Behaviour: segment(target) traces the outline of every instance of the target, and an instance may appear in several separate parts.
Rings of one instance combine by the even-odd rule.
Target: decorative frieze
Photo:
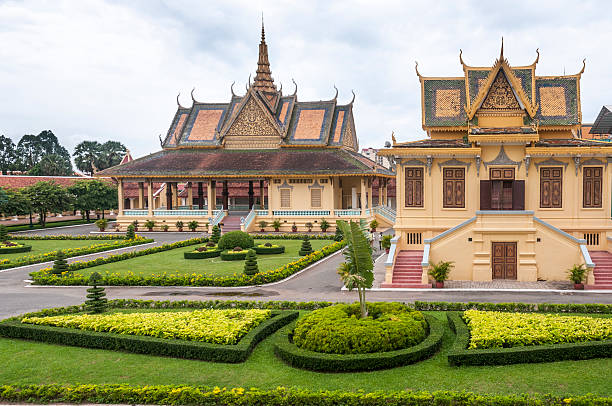
[[[485,169],[488,169],[488,166],[493,165],[517,165],[519,170],[523,162],[521,160],[517,161],[513,161],[513,160],[509,158],[505,151],[503,143],[500,148],[500,151],[497,156],[493,160],[484,162]]]

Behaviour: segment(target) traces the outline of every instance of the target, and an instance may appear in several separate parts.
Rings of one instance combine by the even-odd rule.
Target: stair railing
[[[255,218],[256,214],[256,211],[254,206],[246,217],[241,217],[240,222],[240,229],[245,232],[247,231],[250,225]]]

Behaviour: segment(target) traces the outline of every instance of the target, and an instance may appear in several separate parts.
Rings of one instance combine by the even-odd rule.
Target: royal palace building
[[[583,264],[590,269],[587,286],[612,286],[612,280],[605,280],[595,263],[609,261],[612,240],[611,199],[612,143],[582,139],[581,122],[580,80],[585,68],[576,74],[559,76],[538,76],[536,71],[539,55],[531,65],[512,67],[504,56],[502,43],[501,54],[492,67],[475,67],[467,65],[459,54],[463,75],[459,77],[425,77],[416,70],[421,86],[422,126],[429,138],[412,142],[397,143],[394,138],[392,146],[378,153],[395,159],[397,178],[397,212],[392,250],[386,264],[385,287],[417,287],[432,286],[427,271],[430,261],[454,261],[450,280],[487,281],[502,279],[525,281],[568,281],[567,270],[575,264]]]
[[[353,112],[354,97],[349,104],[339,104],[336,97],[323,101],[298,101],[297,84],[292,94],[284,94],[276,85],[272,77],[263,25],[256,74],[252,84],[250,78],[245,95],[235,95],[233,87],[228,101],[216,103],[197,102],[192,94],[192,106],[182,107],[177,96],[178,107],[159,152],[98,172],[96,176],[114,177],[118,182],[119,204],[118,223],[121,230],[134,221],[154,220],[157,228],[176,229],[176,222],[198,221],[200,231],[221,223],[225,231],[236,227],[246,231],[260,230],[262,221],[269,224],[263,228],[271,232],[271,225],[276,219],[281,223],[280,231],[307,230],[311,223],[313,231],[319,231],[322,218],[331,224],[330,232],[335,230],[335,219],[377,219],[382,226],[394,224],[395,212],[389,207],[387,196],[388,180],[396,178],[393,172],[359,154]],[[229,192],[241,189],[248,190],[246,199],[240,201]],[[126,209],[124,193],[127,189],[138,196],[129,198],[130,207]]]

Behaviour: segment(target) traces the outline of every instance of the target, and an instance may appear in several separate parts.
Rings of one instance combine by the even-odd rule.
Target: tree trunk
[[[46,213],[43,211],[41,211],[39,215],[40,216],[40,220],[39,220],[42,227],[44,228],[46,223]]]
[[[102,209],[102,219],[106,218],[104,217],[105,213],[104,214],[104,209]]]
[[[86,220],[88,223],[90,220],[90,215],[89,210],[85,210]]]
[[[30,228],[33,228],[33,218],[31,210],[29,213],[29,224]]]

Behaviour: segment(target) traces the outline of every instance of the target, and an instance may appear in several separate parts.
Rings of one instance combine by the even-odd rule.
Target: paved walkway
[[[343,260],[342,254],[336,254],[315,265],[308,270],[286,281],[266,286],[232,288],[200,287],[107,287],[107,298],[128,298],[162,300],[260,300],[331,301],[352,302],[357,300],[356,292],[341,291],[342,285],[335,271]],[[427,301],[458,301],[552,303],[612,303],[612,294],[586,291],[537,291],[539,292],[452,290],[438,289],[427,291],[420,290],[400,291],[370,291],[367,295],[368,300],[377,301],[395,301],[412,302],[416,300]],[[0,319],[44,308],[79,304],[83,302],[86,293],[84,287],[28,287],[24,281],[30,272],[45,266],[38,264],[27,267],[0,272]],[[95,226],[84,225],[64,229],[42,230],[31,231],[32,234],[85,234],[95,230]],[[181,240],[192,236],[185,233],[144,233],[138,233],[156,239],[155,245]],[[380,274],[380,266],[384,264],[384,258],[380,258],[376,264],[375,273]],[[87,259],[109,255],[108,253],[90,254]],[[149,247],[128,247],[121,251],[137,250]]]

